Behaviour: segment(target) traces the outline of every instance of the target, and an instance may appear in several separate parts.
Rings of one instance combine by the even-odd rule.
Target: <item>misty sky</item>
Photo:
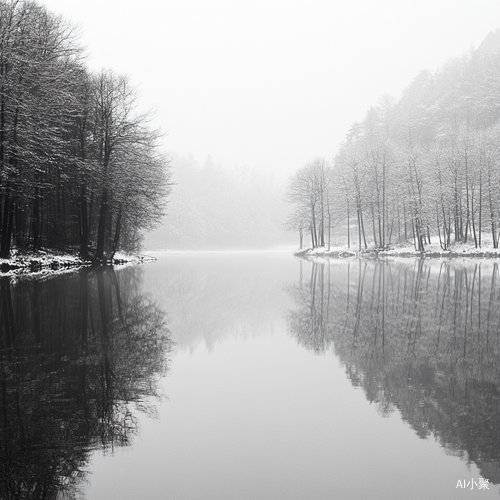
[[[332,158],[352,122],[362,119],[366,111],[384,94],[399,95],[421,69],[435,69],[451,57],[478,46],[487,33],[500,27],[500,0],[341,0],[251,0],[140,0],[43,0],[49,9],[80,25],[82,41],[89,53],[88,64],[91,69],[109,68],[128,75],[139,88],[143,105],[157,108],[157,123],[166,133],[164,148],[182,154],[191,153],[202,163],[210,153],[217,163],[294,171],[317,156]]]

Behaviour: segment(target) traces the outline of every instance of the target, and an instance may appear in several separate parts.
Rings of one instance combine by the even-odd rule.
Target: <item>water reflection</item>
[[[355,260],[329,263],[301,263],[300,279],[287,289],[296,306],[288,314],[288,329],[302,346],[320,353],[333,347],[353,385],[362,389],[369,401],[377,405],[382,416],[397,409],[420,437],[434,436],[449,453],[476,463],[484,477],[496,484],[500,483],[500,336],[500,293],[498,289],[499,271],[497,262],[472,263],[415,261],[402,263]]]
[[[200,252],[184,254],[168,254],[168,258],[161,258],[147,271],[144,284],[169,313],[170,324],[175,340],[177,349],[189,348],[191,350],[202,342],[211,351],[216,344],[236,335],[246,336],[261,335],[270,330],[279,328],[284,319],[275,313],[290,304],[282,288],[295,271],[296,262],[288,254],[272,253],[264,254],[248,252],[234,252],[208,253]]]
[[[45,281],[20,282],[13,285],[6,279],[0,279],[0,395],[0,498],[7,500],[73,498],[78,484],[85,477],[90,451],[97,448],[106,449],[128,445],[137,430],[137,409],[153,413],[154,407],[146,401],[148,397],[157,395],[157,380],[166,370],[166,354],[171,346],[163,312],[145,296],[137,293],[141,269],[127,268],[117,274],[110,268],[99,268]]]

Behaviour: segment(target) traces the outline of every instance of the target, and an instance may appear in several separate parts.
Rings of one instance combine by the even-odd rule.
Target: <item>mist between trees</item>
[[[107,70],[95,74],[86,69],[73,27],[35,2],[27,0],[0,2],[0,258],[9,257],[13,244],[20,250],[46,248],[77,251],[83,256],[104,260],[113,256],[117,249],[134,250],[140,245],[142,230],[151,228],[160,217],[170,188],[168,163],[158,150],[159,131],[149,128],[151,115],[137,112],[137,93],[126,78]]]
[[[487,36],[478,49],[450,61],[435,72],[423,71],[416,77],[398,100],[385,96],[368,111],[364,120],[353,125],[333,162],[318,158],[297,171],[291,180],[287,196],[294,209],[286,223],[286,228],[299,232],[301,248],[304,234],[309,233],[312,247],[330,247],[334,230],[360,251],[369,247],[386,248],[390,245],[412,241],[416,250],[423,251],[433,235],[438,238],[442,249],[447,251],[454,242],[472,242],[476,248],[483,245],[482,233],[489,233],[494,249],[499,246],[500,192],[500,29]]]
[[[151,249],[173,248],[178,249],[250,248],[267,247],[271,245],[290,243],[290,235],[283,230],[283,225],[288,209],[284,200],[287,179],[282,174],[275,172],[265,172],[245,166],[234,166],[230,168],[217,163],[209,156],[201,166],[193,156],[181,156],[171,153],[170,157],[173,176],[176,186],[169,199],[168,212],[159,228],[147,235],[145,246]]]

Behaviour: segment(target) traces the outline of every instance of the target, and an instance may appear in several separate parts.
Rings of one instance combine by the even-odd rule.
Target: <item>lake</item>
[[[312,262],[297,259],[288,252],[246,252],[158,253],[156,262],[119,269],[89,269],[44,280],[0,280],[0,354],[2,358],[0,412],[0,496],[1,500],[73,498],[91,500],[127,499],[172,500],[417,499],[498,498],[500,491],[500,280],[497,260],[402,260],[384,261],[349,259]]]

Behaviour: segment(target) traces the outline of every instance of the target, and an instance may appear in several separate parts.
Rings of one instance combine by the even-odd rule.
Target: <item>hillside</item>
[[[363,121],[352,125],[332,165],[317,159],[299,171],[292,180],[290,198],[294,205],[294,211],[288,222],[297,230],[311,233],[313,246],[324,246],[333,228],[343,226],[346,240],[358,251],[372,247],[383,249],[412,242],[416,251],[425,251],[433,236],[438,239],[440,248],[445,251],[457,243],[471,243],[476,248],[482,248],[485,233],[494,249],[498,249],[500,236],[500,48],[500,29],[488,35],[477,49],[449,60],[436,71],[422,70],[407,87],[399,99],[386,96],[368,110]]]

